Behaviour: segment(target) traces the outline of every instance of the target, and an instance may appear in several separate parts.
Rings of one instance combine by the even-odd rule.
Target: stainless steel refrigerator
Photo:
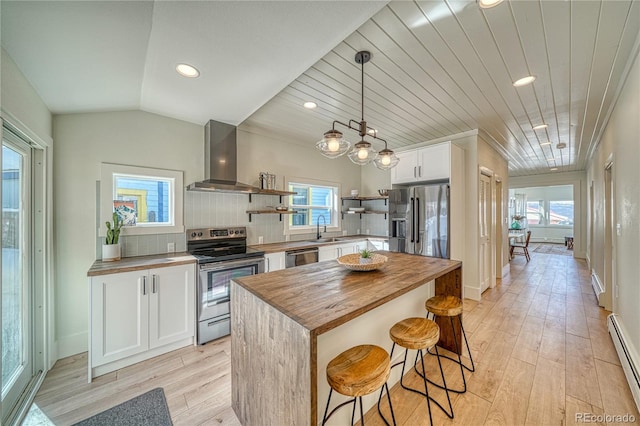
[[[442,258],[450,258],[450,236],[449,203],[449,184],[445,183],[410,187],[389,190],[389,251],[409,253]]]

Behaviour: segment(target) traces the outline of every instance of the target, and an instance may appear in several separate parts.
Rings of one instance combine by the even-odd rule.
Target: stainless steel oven
[[[246,246],[246,229],[242,227],[232,228],[197,229],[188,231],[188,251],[197,258],[199,269],[197,297],[197,313],[198,317],[197,332],[197,339],[199,345],[226,335],[230,334],[230,281],[237,278],[264,272],[264,252],[258,251]]]

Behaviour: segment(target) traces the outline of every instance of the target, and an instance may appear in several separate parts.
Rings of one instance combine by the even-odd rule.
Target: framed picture
[[[137,215],[136,202],[132,200],[114,200],[113,202],[114,210],[122,221],[124,226],[136,226],[137,219]]]

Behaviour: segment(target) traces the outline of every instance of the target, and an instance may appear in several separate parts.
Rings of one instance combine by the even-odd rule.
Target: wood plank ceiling
[[[370,50],[373,59],[364,66],[364,117],[394,149],[475,129],[509,160],[510,176],[548,173],[552,167],[562,171],[583,170],[601,135],[608,115],[630,65],[639,50],[640,1],[544,1],[540,0],[506,1],[491,9],[480,9],[474,1],[433,1],[395,1],[390,3],[245,121],[243,126],[276,130],[296,137],[303,144],[314,144],[330,126],[333,120],[361,119],[361,67],[353,61],[357,50]],[[515,88],[511,82],[528,75],[536,76],[535,83]],[[319,108],[306,111],[301,105],[306,101],[315,101]],[[345,138],[357,143],[358,134],[344,130]],[[532,130],[538,124],[548,124],[546,129]],[[567,145],[563,150],[555,146],[561,142]],[[380,143],[374,142],[374,148],[381,149]]]

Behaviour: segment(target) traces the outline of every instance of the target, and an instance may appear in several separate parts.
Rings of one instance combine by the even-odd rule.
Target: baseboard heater
[[[640,410],[640,378],[638,361],[630,351],[616,315],[611,313],[608,317],[608,328],[629,385],[637,408]]]

